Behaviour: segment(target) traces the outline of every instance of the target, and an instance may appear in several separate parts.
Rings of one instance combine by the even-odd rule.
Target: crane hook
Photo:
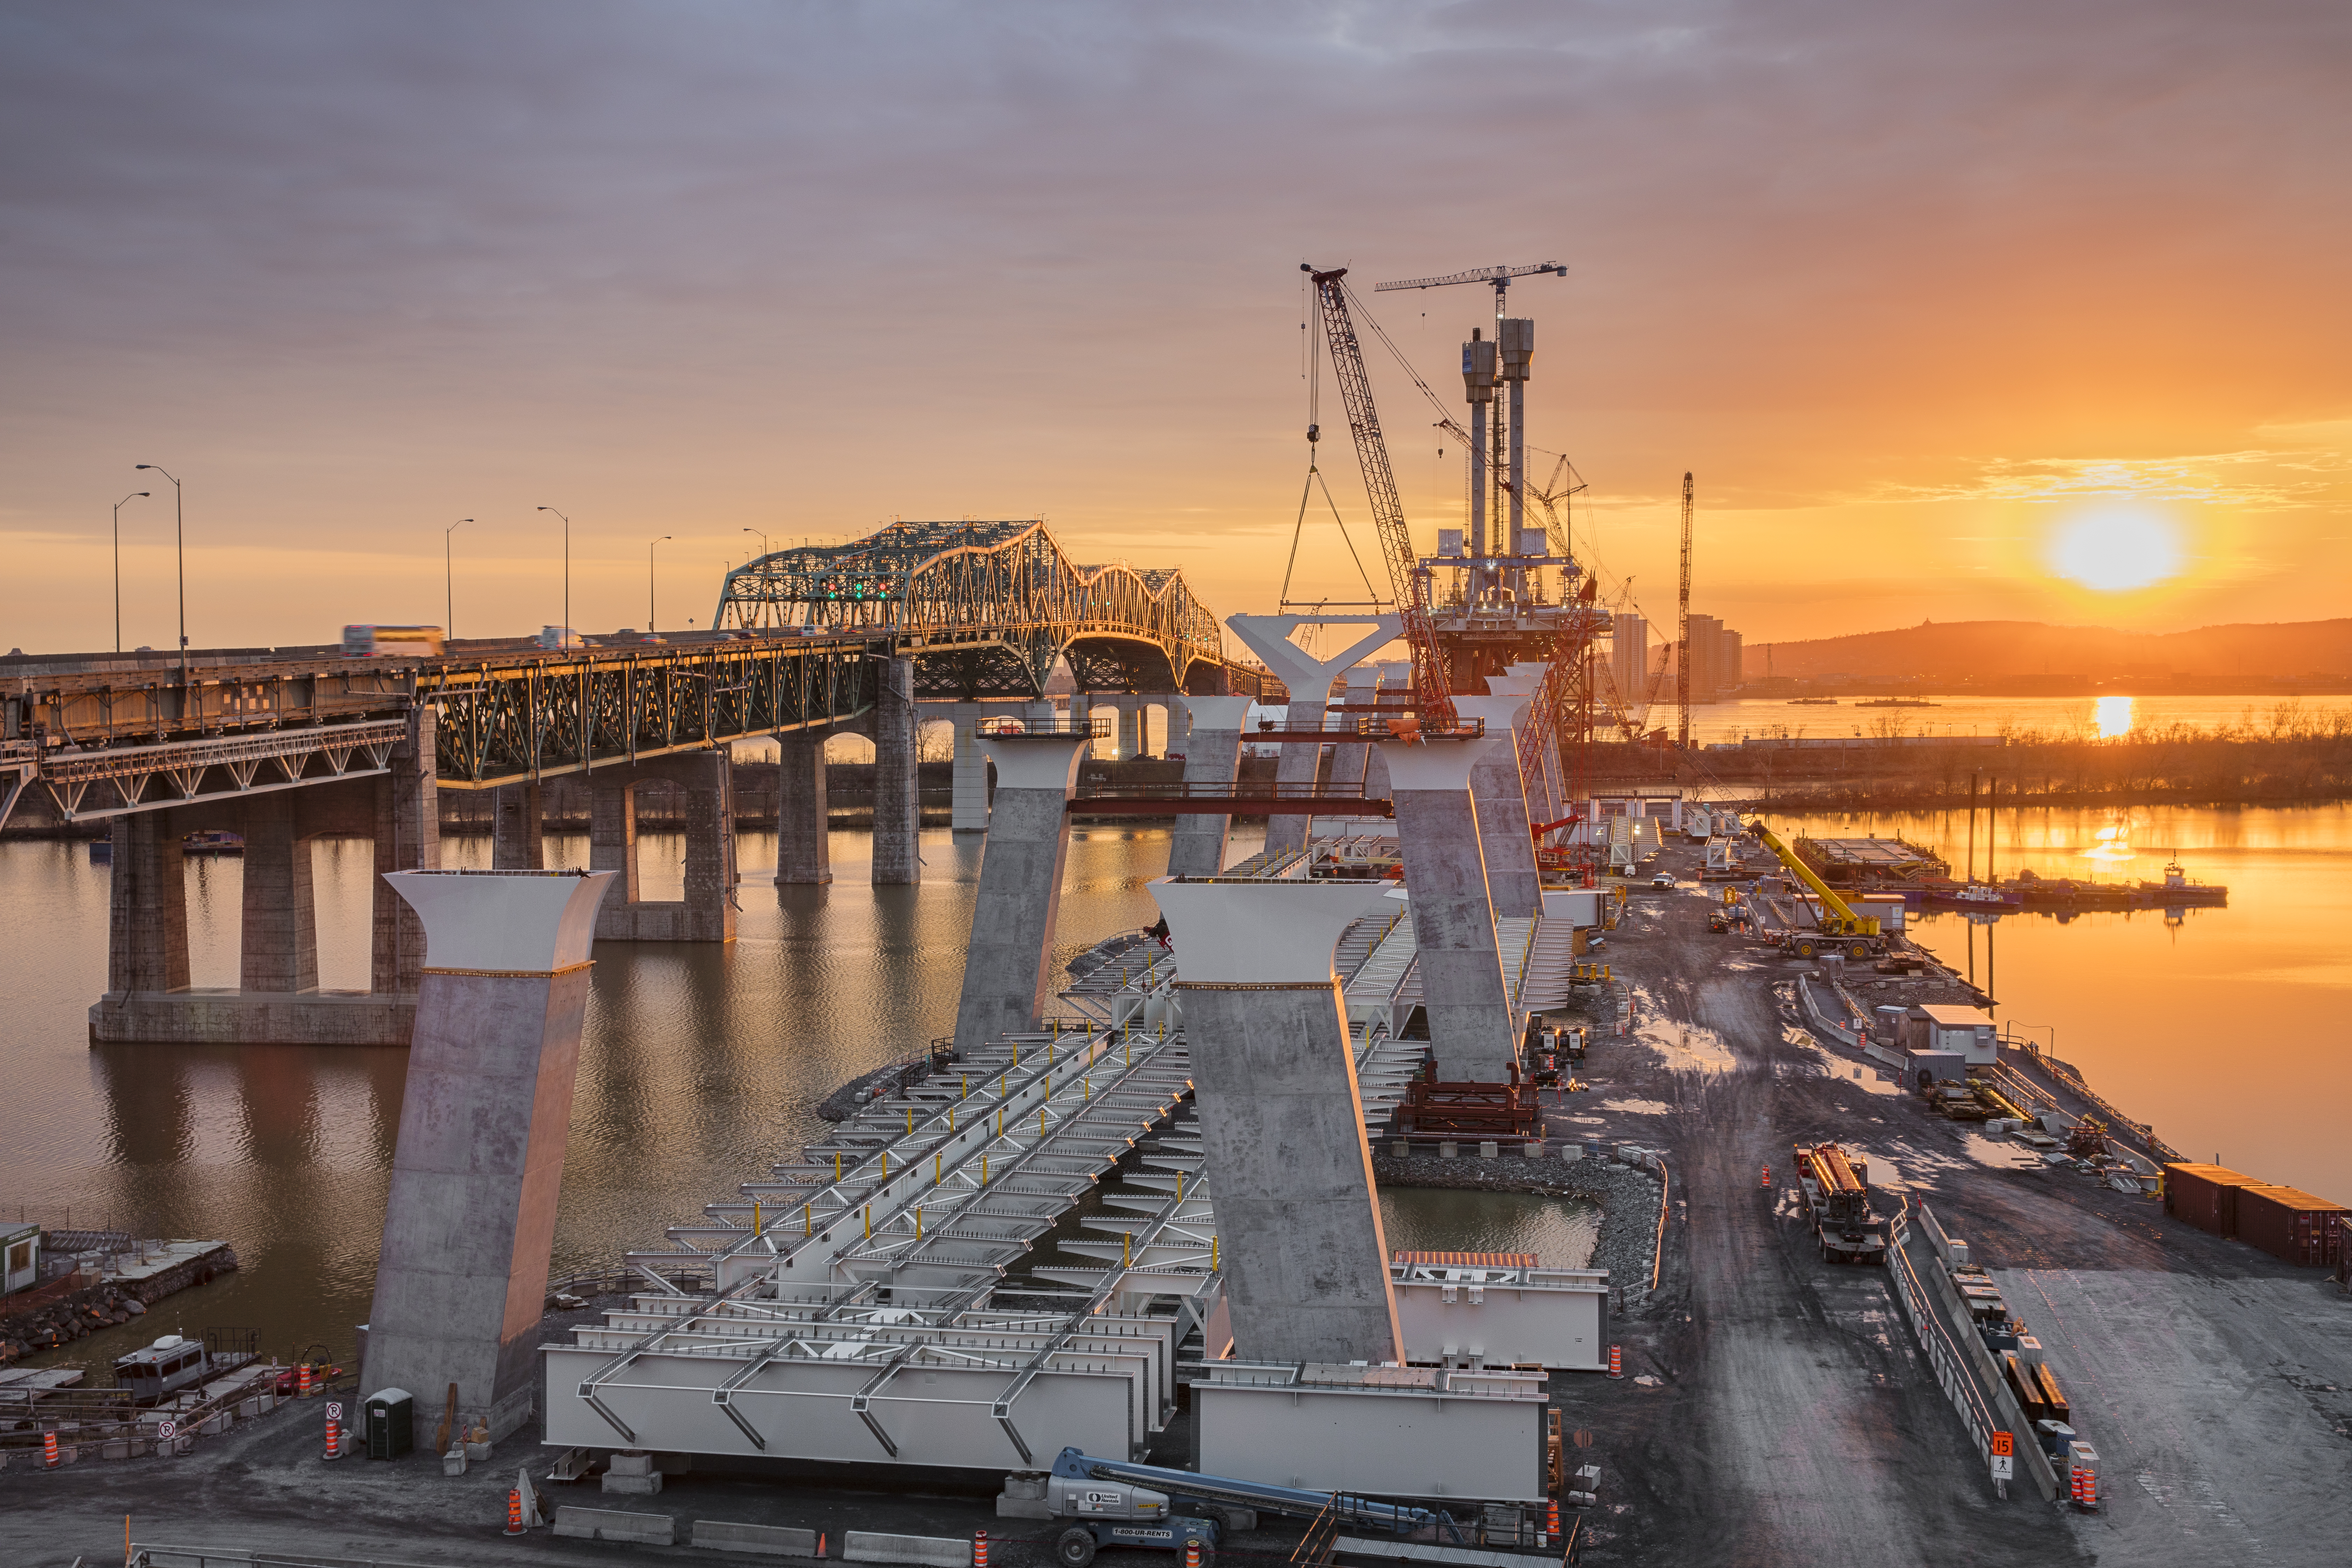
[[[1319,442],[1319,424],[1310,424],[1307,432],[1307,439],[1312,444]]]

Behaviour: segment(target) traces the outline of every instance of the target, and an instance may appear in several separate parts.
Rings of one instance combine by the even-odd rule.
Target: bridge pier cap
[[[1391,883],[1353,880],[1311,881],[1204,877],[1156,879],[1145,885],[1168,920],[1181,982],[1192,984],[1311,984],[1334,983],[1336,944],[1349,924],[1380,907]]]
[[[383,879],[415,910],[426,931],[426,968],[541,975],[586,962],[593,940],[596,911],[617,872],[558,870],[451,870],[387,872]]]
[[[1321,615],[1232,616],[1226,624],[1242,642],[1281,679],[1295,699],[1318,703],[1326,702],[1332,677],[1367,654],[1402,635],[1402,620],[1395,615]],[[1373,629],[1332,658],[1319,660],[1288,639],[1301,626],[1365,626]]]
[[[1082,733],[1005,730],[995,732],[980,732],[975,740],[982,752],[996,768],[997,790],[1060,790],[1066,800],[1074,795],[1080,761],[1095,737],[1090,727],[1081,725]]]
[[[1492,750],[1507,743],[1507,736],[1491,733],[1476,738],[1425,738],[1417,742],[1381,741],[1374,743],[1389,770],[1392,790],[1460,791],[1467,794],[1472,770]],[[1457,708],[1464,700],[1455,698]]]

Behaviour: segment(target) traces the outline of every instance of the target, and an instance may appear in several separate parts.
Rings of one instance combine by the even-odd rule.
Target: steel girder
[[[440,787],[473,789],[716,745],[739,738],[828,726],[859,716],[877,701],[882,660],[862,641],[782,642],[763,640],[535,660],[521,666],[430,667],[418,674],[417,700],[436,707],[437,775]]]
[[[1205,692],[1224,687],[1222,632],[1215,616],[1193,597],[1180,571],[1075,563],[1036,520],[896,523],[851,544],[775,551],[728,574],[713,626],[889,633],[918,663],[918,689],[922,696],[971,700],[985,696],[1040,696],[1056,658],[1067,658],[1082,689]]]

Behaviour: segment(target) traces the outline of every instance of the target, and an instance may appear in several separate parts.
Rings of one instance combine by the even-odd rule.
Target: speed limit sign
[[[2014,1479],[2013,1436],[2005,1430],[1990,1434],[1990,1460],[1992,1479],[2005,1481]]]

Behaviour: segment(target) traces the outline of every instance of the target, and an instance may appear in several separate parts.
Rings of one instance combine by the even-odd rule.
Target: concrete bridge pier
[[[591,778],[591,869],[613,873],[615,886],[598,910],[595,934],[599,940],[726,942],[736,940],[736,921],[731,752],[719,746],[709,751],[593,771]],[[686,848],[682,900],[646,900],[640,895],[636,812],[638,790],[659,781],[680,787],[686,803]]]
[[[821,732],[799,731],[779,736],[779,775],[778,866],[774,879],[778,885],[823,885],[834,880],[829,858],[829,825],[824,752],[825,736]]]
[[[921,879],[918,731],[920,710],[914,694],[914,662],[908,658],[894,658],[884,665],[880,696],[875,716],[876,763],[871,879],[874,886],[919,885]]]
[[[440,854],[436,756],[435,709],[422,705],[410,712],[409,736],[391,753],[389,773],[375,779],[374,858],[377,876],[373,884],[370,990],[373,994],[414,996],[425,946],[424,931],[413,910],[393,891],[383,876],[396,871],[439,868]]]
[[[536,779],[520,784],[499,786],[493,792],[493,868],[499,869],[538,869],[545,868],[542,788]]]
[[[361,1384],[410,1389],[427,1425],[455,1383],[462,1421],[484,1420],[494,1441],[528,1423],[540,1374],[537,1352],[599,904],[615,872],[426,871],[393,874],[387,883],[419,916],[427,938]]]
[[[1332,951],[1347,926],[1384,902],[1385,885],[1353,882],[1204,880],[1168,878],[1148,884],[1170,925],[1206,1161],[1223,1248],[1222,1262],[1236,1354],[1255,1361],[1381,1363],[1403,1359],[1361,1105]]]
[[[1331,683],[1339,673],[1399,634],[1402,621],[1391,615],[1322,622],[1307,616],[1237,615],[1227,619],[1227,626],[1284,682],[1289,695],[1285,728],[1298,730],[1318,728],[1324,722]],[[1318,659],[1289,639],[1296,627],[1309,624],[1365,625],[1371,629],[1330,658]],[[1283,745],[1276,773],[1279,784],[1311,785],[1319,776],[1323,747],[1295,742]],[[1281,853],[1303,849],[1311,821],[1307,816],[1276,816],[1269,817],[1265,848]]]
[[[1202,696],[1185,698],[1181,704],[1191,721],[1185,743],[1184,783],[1230,788],[1238,776],[1243,722],[1253,700],[1245,696]],[[1231,821],[1230,815],[1180,814],[1176,819],[1168,865],[1171,876],[1216,876],[1223,868]]]
[[[1475,810],[1469,790],[1470,772],[1488,748],[1507,745],[1507,740],[1432,740],[1415,742],[1382,742],[1377,747],[1387,766],[1430,1032],[1440,1078],[1454,1081],[1505,1082],[1517,1057],[1518,1032],[1502,968]]]
[[[1457,711],[1467,717],[1485,720],[1487,736],[1501,738],[1472,767],[1470,784],[1494,915],[1496,919],[1529,918],[1540,912],[1541,890],[1529,823],[1528,797],[1518,762],[1514,715],[1527,708],[1526,700],[1514,696],[1456,696],[1453,699]]]
[[[112,825],[112,865],[110,894],[109,994],[183,992],[191,984],[182,829],[176,827],[169,809],[119,816]],[[100,1035],[97,1009],[93,1011],[93,1040],[110,1037]]]
[[[1559,735],[1556,731],[1549,743],[1540,748],[1540,776],[1529,776],[1526,781],[1530,812],[1538,821],[1557,821],[1571,808],[1568,805],[1559,754]],[[1491,691],[1531,699],[1539,689],[1549,667],[1541,663],[1522,662],[1510,666],[1507,676],[1487,679]]]
[[[315,991],[319,984],[317,932],[310,841],[299,833],[294,791],[257,795],[247,803],[244,839],[240,984],[248,993],[290,994]]]
[[[988,762],[978,744],[974,728],[991,708],[979,702],[957,702],[945,706],[953,733],[953,747],[950,828],[955,832],[985,831],[989,821]]]
[[[997,782],[958,1010],[955,1039],[967,1047],[1035,1028],[1053,995],[1054,938],[1068,841],[1067,811],[1082,758],[1091,741],[1083,733],[991,736],[979,743],[996,768]]]

